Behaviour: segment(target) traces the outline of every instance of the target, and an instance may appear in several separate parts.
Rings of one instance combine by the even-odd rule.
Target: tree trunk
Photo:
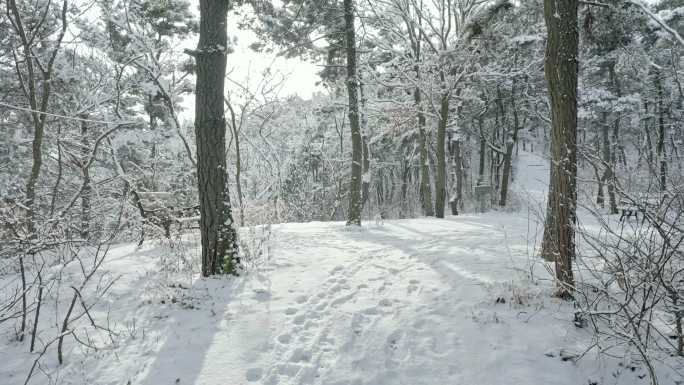
[[[557,283],[557,294],[561,297],[570,298],[574,289],[574,278],[572,268],[572,261],[575,256],[575,230],[577,193],[576,188],[577,164],[576,144],[577,136],[578,22],[578,0],[544,0],[544,13],[548,34],[545,59],[545,73],[548,85],[551,108],[551,160],[548,204],[542,249],[542,255],[555,261],[555,272]]]
[[[613,130],[611,140],[610,164],[611,172],[611,177],[608,181],[609,185],[609,197],[611,214],[617,214],[618,210],[616,198],[616,192],[618,184],[616,170],[617,164],[618,144],[621,114],[617,111],[615,114],[615,119],[613,123]],[[621,97],[621,91],[615,71],[615,63],[614,61],[609,64],[609,75],[611,86],[615,94],[618,98]]]
[[[363,173],[362,182],[362,207],[366,206],[369,196],[371,174],[370,167],[369,137],[367,122],[367,117],[365,113],[366,105],[366,99],[364,93],[364,86],[361,80],[361,75],[359,75],[359,91],[361,108],[360,115],[360,121],[362,136]]]
[[[195,128],[197,151],[198,183],[200,210],[200,224],[202,251],[202,275],[207,276],[220,273],[237,274],[239,262],[236,231],[233,220],[228,185],[228,175],[226,167],[225,145],[226,125],[224,113],[224,89],[227,47],[227,13],[229,5],[227,1],[200,0],[200,36],[197,50],[195,53],[197,65],[195,115]]]
[[[604,184],[604,176],[602,176],[600,170],[601,170],[600,165],[595,162],[588,162],[593,167],[598,186],[597,193],[596,203],[599,207],[603,208],[605,207]],[[595,150],[597,154],[601,154],[601,141],[600,137],[596,134],[595,141]]]
[[[607,113],[603,113],[602,132],[602,141],[603,145],[602,152],[605,170],[602,181],[606,181],[608,189],[609,205],[611,214],[617,214],[617,205],[615,191],[614,166],[613,160],[614,156],[611,150],[611,146],[609,134],[609,127],[607,119]]]
[[[448,123],[449,113],[449,93],[446,89],[446,81],[444,73],[440,71],[440,78],[443,88],[440,100],[440,110],[437,134],[437,144],[436,154],[437,162],[435,182],[435,194],[436,198],[435,209],[435,214],[437,218],[444,218],[445,212],[445,206],[447,198],[446,193],[446,128]]]
[[[91,200],[92,190],[90,174],[88,164],[89,149],[90,147],[88,137],[88,126],[86,121],[81,121],[81,139],[82,143],[81,156],[81,164],[83,180],[83,187],[81,195],[81,216],[80,235],[83,240],[87,240],[89,236],[89,232],[91,213]],[[88,116],[84,114],[80,117],[84,119]]]
[[[519,118],[515,103],[515,80],[514,78],[511,93],[511,105],[514,121],[513,133],[506,139],[506,152],[504,158],[504,166],[502,179],[500,200],[499,205],[502,207],[506,207],[509,184],[509,180],[511,179],[513,149],[518,140],[519,124],[520,126]]]
[[[404,155],[404,159],[402,161],[402,176],[401,189],[400,216],[399,214],[400,219],[407,218],[409,209],[408,204],[408,180],[410,175],[411,169],[411,164]]]
[[[452,215],[459,215],[459,208],[463,200],[462,194],[463,188],[463,166],[461,150],[461,142],[460,138],[455,138],[450,141],[450,152],[455,182],[456,183],[454,196],[450,200],[450,206]]]
[[[655,83],[657,91],[658,117],[658,140],[656,150],[657,157],[659,164],[659,183],[660,191],[663,192],[666,190],[667,174],[667,163],[665,149],[665,138],[666,132],[664,118],[665,113],[663,103],[663,90],[660,77],[660,72],[656,72],[655,77]]]
[[[363,204],[361,197],[362,169],[362,155],[363,151],[362,138],[360,127],[359,112],[359,102],[356,57],[356,46],[354,16],[354,5],[353,0],[344,0],[345,38],[346,43],[347,75],[347,87],[349,104],[348,111],[351,131],[352,147],[352,156],[351,179],[349,186],[349,205],[347,225],[361,225],[361,215]]]
[[[363,163],[362,188],[362,207],[366,205],[369,197],[370,183],[371,176],[370,171],[370,158],[368,140],[368,135],[362,135],[362,147]]]
[[[30,31],[25,30],[24,21],[15,0],[7,0],[7,15],[11,22],[12,27],[18,36],[22,48],[23,62],[26,67],[26,74],[22,74],[18,62],[15,68],[25,90],[29,106],[33,110],[31,114],[34,130],[32,144],[32,162],[30,174],[26,184],[26,197],[25,204],[28,209],[27,214],[27,230],[30,237],[35,236],[35,210],[36,188],[42,166],[42,147],[45,125],[48,115],[43,114],[47,111],[51,94],[53,67],[67,28],[67,17],[68,1],[63,0],[61,10],[61,23],[58,38],[50,44],[53,48],[46,53],[49,58],[46,63],[40,64],[34,56],[33,50],[37,43],[36,36],[29,36]],[[45,21],[44,17],[42,20],[31,26],[37,31]],[[38,83],[42,85],[39,91]],[[41,77],[37,76],[40,71]]]
[[[414,104],[418,110],[417,114],[417,118],[419,138],[419,149],[420,155],[419,159],[420,163],[419,167],[420,181],[420,198],[424,216],[434,216],[434,211],[432,203],[432,194],[430,184],[430,172],[429,163],[428,142],[428,138],[425,126],[426,124],[426,120],[422,108],[422,99],[421,92],[417,86],[414,91]]]
[[[238,127],[236,120],[236,115],[231,103],[226,98],[226,102],[231,116],[231,125],[233,136],[235,140],[235,150],[236,160],[235,169],[236,167],[235,175],[237,195],[240,215],[240,227],[244,226],[244,206],[241,179],[242,163],[240,141],[239,132],[240,134],[240,127]],[[240,125],[242,125],[242,120]]]
[[[484,185],[484,179],[486,163],[486,139],[484,134],[483,125],[483,117],[481,114],[478,119],[478,124],[480,136],[480,140],[479,142],[480,146],[479,157],[479,161],[478,176],[477,185]]]
[[[644,123],[644,127],[646,142],[646,149],[648,166],[649,170],[653,170],[655,166],[654,165],[654,157],[652,139],[650,129],[651,131],[652,126],[648,123],[653,121],[648,115],[649,113],[649,108],[648,101],[644,101],[644,109],[646,116]]]

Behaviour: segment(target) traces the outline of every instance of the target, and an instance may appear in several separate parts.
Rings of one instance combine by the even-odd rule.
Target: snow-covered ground
[[[67,341],[64,365],[58,370],[53,358],[44,359],[43,369],[63,384],[226,385],[251,384],[411,385],[486,384],[646,384],[645,372],[586,350],[593,343],[590,331],[574,326],[572,305],[551,297],[552,286],[544,263],[532,257],[541,227],[531,209],[514,213],[491,212],[438,219],[396,220],[367,224],[361,229],[349,229],[342,223],[283,224],[271,227],[270,258],[240,278],[198,279],[192,276],[166,275],[159,269],[162,257],[168,258],[171,247],[157,244],[139,249],[130,244],[112,248],[102,270],[112,276],[121,276],[94,314],[118,332],[115,346],[96,352],[82,348],[71,340]],[[22,384],[35,355],[26,352],[26,343],[10,342],[10,330],[0,328],[0,384]],[[526,185],[530,196],[544,197],[542,160],[526,153],[518,164],[518,186]],[[187,255],[196,256],[196,235],[189,235],[183,244]],[[48,384],[48,377],[38,374],[29,383]],[[660,383],[673,384],[676,379],[666,375]]]

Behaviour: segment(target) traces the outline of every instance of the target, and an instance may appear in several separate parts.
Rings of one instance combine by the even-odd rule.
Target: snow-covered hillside
[[[645,369],[625,361],[597,355],[591,331],[574,321],[574,309],[570,303],[553,298],[550,265],[533,256],[542,228],[537,213],[545,198],[549,164],[534,154],[522,153],[516,166],[515,193],[524,206],[519,212],[491,212],[438,219],[418,219],[369,222],[362,228],[349,228],[340,222],[273,225],[259,229],[269,239],[259,247],[263,257],[240,277],[200,279],[183,268],[172,273],[174,264],[198,258],[198,234],[189,234],[174,242],[153,241],[138,249],[134,244],[111,247],[97,280],[114,282],[106,297],[90,311],[98,324],[106,324],[114,334],[95,352],[66,337],[65,364],[58,367],[55,357],[43,357],[30,383],[162,385],[313,384],[357,385],[414,384],[644,384]],[[0,376],[7,385],[24,384],[28,372],[39,353],[28,354],[24,343],[10,342],[15,331],[6,327],[2,331]],[[676,375],[665,371],[660,377],[663,383],[676,383]],[[47,315],[41,330],[51,326]]]
[[[57,372],[64,384],[193,384],[197,385],[254,384],[537,384],[639,383],[640,371],[632,372],[596,359],[594,352],[574,362],[591,343],[588,331],[573,326],[571,305],[550,298],[549,282],[528,279],[533,263],[529,255],[534,219],[515,214],[494,214],[456,216],[445,220],[425,219],[391,221],[352,232],[341,223],[289,224],[273,227],[272,258],[263,268],[235,279],[167,280],[155,271],[166,246],[137,249],[124,245],[112,249],[104,270],[123,277],[113,286],[107,306],[98,308],[101,318],[107,313],[113,327],[121,333],[116,348],[85,355],[69,340],[66,365]],[[1,346],[3,384],[22,384],[31,359],[23,344]],[[41,375],[31,383],[47,383]],[[535,270],[544,277],[542,267]]]

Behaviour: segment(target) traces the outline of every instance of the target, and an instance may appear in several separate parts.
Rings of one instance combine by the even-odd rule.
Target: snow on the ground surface
[[[383,225],[367,224],[363,229],[349,229],[341,223],[282,224],[272,227],[271,260],[240,278],[197,279],[190,277],[165,278],[158,270],[160,260],[170,249],[160,245],[136,249],[132,244],[114,247],[104,268],[108,274],[121,275],[108,296],[106,306],[98,306],[98,318],[107,318],[119,334],[114,349],[85,353],[71,340],[67,342],[66,364],[52,378],[66,384],[196,385],[283,384],[377,385],[520,384],[645,384],[643,369],[620,366],[617,361],[597,356],[594,350],[582,355],[592,343],[589,330],[574,327],[572,305],[551,297],[552,287],[544,264],[531,256],[541,229],[537,217],[526,212],[472,214],[444,219],[387,220]],[[33,357],[26,352],[26,345],[7,341],[9,333],[2,334],[0,348],[0,384],[22,384]],[[524,155],[518,165],[516,183],[527,186],[531,196],[545,196],[545,185],[538,182],[548,171],[534,155]],[[31,384],[48,384],[46,376],[36,375]],[[196,245],[186,243],[186,252],[196,256]],[[662,384],[672,384],[676,380],[666,375],[660,378]],[[46,361],[46,370],[55,371],[56,363]]]
[[[573,327],[571,307],[549,297],[549,287],[543,280],[536,286],[524,277],[532,264],[528,254],[528,219],[518,214],[495,214],[467,215],[440,220],[428,219],[388,221],[382,226],[370,225],[362,230],[349,230],[341,223],[286,224],[274,227],[274,256],[265,268],[237,279],[196,280],[193,285],[180,290],[175,303],[148,302],[141,296],[158,256],[159,249],[139,250],[127,245],[114,249],[107,269],[133,273],[115,286],[111,301],[111,319],[126,324],[132,336],[115,352],[101,352],[82,359],[75,350],[60,375],[65,384],[194,384],[198,385],[277,384],[543,384],[630,383],[643,373],[628,371],[613,379],[614,364],[603,366],[591,352],[576,364],[560,357],[582,352],[589,343],[588,331]],[[28,361],[24,354],[24,362],[2,367],[4,384],[23,384],[22,371]],[[12,359],[6,353],[1,355],[4,362]]]
[[[527,152],[519,152],[514,170],[514,179],[512,185],[513,191],[520,195],[527,204],[532,208],[543,207],[548,195],[549,165],[549,159],[544,157],[540,154]]]

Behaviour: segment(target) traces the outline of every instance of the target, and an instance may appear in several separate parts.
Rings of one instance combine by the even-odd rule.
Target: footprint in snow
[[[285,310],[285,314],[288,315],[292,315],[296,313],[298,309],[290,307]]]
[[[261,368],[252,368],[247,370],[246,377],[247,381],[251,382],[255,382],[261,379],[261,378],[263,374],[263,369]]]
[[[258,301],[261,302],[269,301],[271,298],[271,293],[268,291],[264,289],[255,289],[253,298]]]
[[[312,357],[312,353],[310,351],[300,348],[295,349],[295,350],[290,357],[289,361],[297,363],[302,362],[308,362],[310,361]]]
[[[419,290],[419,286],[411,284],[407,287],[407,293],[410,294],[411,294]]]
[[[400,330],[396,330],[390,334],[387,339],[387,348],[388,348],[393,351],[397,349],[399,345],[401,339],[404,333]]]
[[[345,303],[352,299],[354,297],[353,293],[350,294],[342,295],[336,298],[330,302],[330,306],[332,307],[336,307]]]
[[[353,313],[351,321],[351,327],[352,331],[356,336],[360,336],[364,331],[371,321],[372,320],[363,314],[359,313]]]
[[[282,364],[278,365],[278,373],[281,375],[289,377],[293,377],[297,375],[302,368],[300,365],[291,363],[285,363],[287,364]]]
[[[384,298],[379,301],[379,306],[385,307],[389,307],[392,306],[392,302],[391,300],[387,298]]]
[[[297,297],[296,300],[297,303],[301,304],[305,303],[308,299],[309,298],[305,295],[301,295]]]
[[[289,344],[291,341],[291,335],[287,333],[283,334],[282,334],[277,337],[278,342],[285,345]]]

